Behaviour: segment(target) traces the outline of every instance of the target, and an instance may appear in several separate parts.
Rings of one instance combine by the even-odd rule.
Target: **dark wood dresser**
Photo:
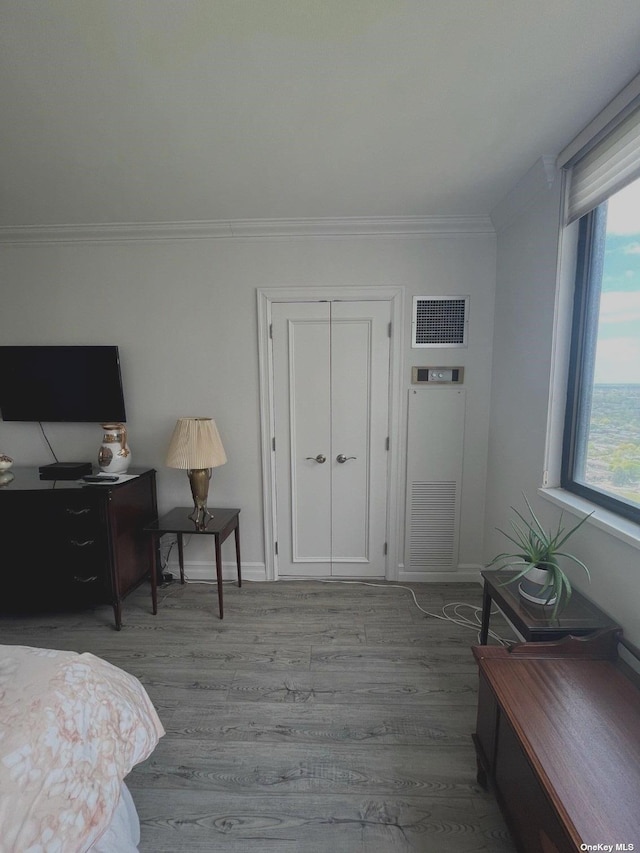
[[[478,762],[478,782],[494,791],[519,849],[525,853],[574,853],[585,850],[609,849],[623,851],[640,850],[640,693],[633,673],[616,659],[620,630],[604,632],[591,638],[570,638],[551,643],[524,643],[509,649],[481,646],[473,648],[480,675],[477,726],[474,738]]]
[[[43,609],[79,607],[108,602],[113,606],[116,629],[122,626],[122,601],[150,572],[154,565],[151,541],[143,532],[143,527],[157,516],[155,471],[151,469],[130,469],[128,473],[137,475],[120,483],[93,485],[74,480],[41,480],[37,467],[17,467],[12,469],[14,479],[0,488],[0,531],[2,542],[2,561],[0,591],[0,612],[30,612]]]

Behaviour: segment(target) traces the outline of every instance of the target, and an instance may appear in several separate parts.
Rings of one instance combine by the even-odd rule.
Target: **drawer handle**
[[[90,577],[86,578],[78,576],[73,576],[73,580],[76,582],[83,583],[90,583],[94,582],[98,580],[97,576]]]
[[[91,539],[85,540],[81,542],[77,540],[74,539],[70,540],[71,544],[79,548],[82,548],[94,544],[95,540]]]
[[[78,509],[67,507],[66,510],[67,513],[74,516],[80,516],[91,512],[91,508],[87,507]]]

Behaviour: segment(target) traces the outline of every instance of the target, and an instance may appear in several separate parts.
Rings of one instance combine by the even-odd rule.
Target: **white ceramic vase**
[[[99,450],[98,459],[98,464],[101,471],[110,474],[122,474],[127,471],[131,463],[131,452],[128,445],[126,425],[122,423],[102,423],[103,433],[103,440]]]

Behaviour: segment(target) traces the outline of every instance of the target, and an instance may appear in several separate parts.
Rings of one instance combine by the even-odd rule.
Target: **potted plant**
[[[592,513],[580,520],[577,524],[567,531],[562,526],[562,512],[555,531],[547,532],[536,516],[525,494],[523,494],[530,516],[530,520],[512,506],[518,520],[510,520],[513,534],[497,529],[516,546],[516,551],[499,554],[490,561],[488,567],[498,564],[497,571],[508,568],[517,570],[516,575],[503,583],[520,581],[519,588],[520,594],[526,599],[537,604],[554,605],[553,618],[555,618],[560,608],[565,606],[572,594],[572,588],[569,580],[559,564],[559,558],[565,558],[580,566],[585,572],[590,581],[590,575],[587,566],[575,556],[561,550],[565,542],[582,526]]]

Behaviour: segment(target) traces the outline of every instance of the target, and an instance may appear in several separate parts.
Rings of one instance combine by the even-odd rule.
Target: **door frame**
[[[397,580],[399,568],[399,515],[401,508],[401,469],[400,465],[402,370],[404,347],[404,286],[294,287],[257,288],[259,379],[259,407],[260,413],[265,575],[267,581],[278,580],[278,564],[275,549],[277,525],[276,488],[274,446],[275,436],[275,416],[273,374],[273,356],[270,333],[271,321],[271,307],[274,302],[361,301],[384,301],[390,304],[391,327],[389,377],[389,437],[387,515],[387,539],[386,580]]]

